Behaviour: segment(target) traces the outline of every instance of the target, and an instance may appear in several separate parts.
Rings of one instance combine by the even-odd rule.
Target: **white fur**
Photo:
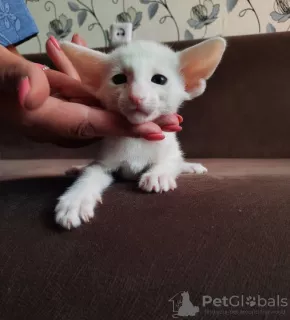
[[[93,216],[97,201],[101,201],[103,191],[113,182],[112,173],[118,170],[127,179],[139,179],[139,187],[146,192],[166,192],[177,188],[176,179],[182,173],[193,173],[202,174],[208,171],[200,164],[185,162],[175,133],[165,133],[165,139],[161,141],[151,142],[142,139],[118,137],[104,139],[102,149],[99,156],[94,163],[83,169],[81,175],[74,183],[60,198],[55,210],[57,223],[68,229],[79,226],[83,222],[89,221]],[[109,55],[95,53],[96,63],[104,64],[106,72],[102,75],[103,81],[96,94],[109,110],[113,110],[122,113],[132,124],[138,124],[154,120],[164,114],[176,113],[183,102],[203,93],[206,83],[204,79],[199,79],[199,85],[193,93],[186,92],[184,80],[180,72],[180,59],[179,55],[167,47],[154,42],[144,41],[137,41],[118,48]],[[128,75],[129,83],[115,86],[110,79],[116,74],[125,72],[124,70],[129,71]],[[61,44],[64,50],[76,50],[81,54],[94,54],[91,50],[67,43]],[[153,74],[162,74],[168,78],[168,83],[163,86],[150,82]],[[147,114],[138,112],[135,105],[129,99],[130,93],[142,99],[141,107]]]
[[[182,102],[189,99],[188,93],[184,91],[184,83],[179,71],[179,62],[178,55],[167,47],[155,42],[143,41],[138,41],[117,49],[109,56],[112,63],[112,67],[106,76],[106,80],[97,95],[102,99],[109,110],[121,112],[131,123],[138,124],[153,120],[162,114],[169,114],[177,111]],[[112,83],[110,79],[116,74],[120,73],[125,69],[133,70],[134,74],[130,75],[130,87],[126,84],[117,86]],[[143,107],[144,111],[148,112],[149,116],[135,112],[135,107],[128,98],[129,92],[143,99]],[[167,84],[163,86],[157,85],[150,80],[154,74],[161,74],[167,77],[169,80]]]

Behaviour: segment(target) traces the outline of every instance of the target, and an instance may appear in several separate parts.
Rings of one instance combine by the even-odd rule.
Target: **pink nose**
[[[130,94],[129,97],[129,99],[134,105],[139,106],[141,105],[143,98]]]

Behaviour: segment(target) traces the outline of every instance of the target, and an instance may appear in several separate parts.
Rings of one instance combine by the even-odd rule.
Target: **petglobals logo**
[[[181,291],[173,296],[168,300],[172,305],[172,318],[186,319],[188,320],[195,319],[198,315],[213,316],[251,316],[262,315],[267,316],[271,315],[280,316],[284,316],[286,313],[288,305],[288,298],[277,295],[273,297],[265,297],[258,294],[256,295],[239,295],[216,297],[205,295],[201,296],[201,299],[196,299],[192,302],[188,291]]]
[[[246,307],[254,308],[252,307],[259,308],[284,308],[288,306],[288,299],[281,297],[278,295],[274,297],[266,298],[259,295],[254,296],[250,296],[240,295],[242,296],[235,295],[228,297],[225,296],[221,297],[212,297],[208,295],[202,296],[202,306],[205,308],[211,307],[220,308],[228,307],[235,308],[248,308]]]

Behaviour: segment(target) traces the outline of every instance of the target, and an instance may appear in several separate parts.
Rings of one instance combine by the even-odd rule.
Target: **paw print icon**
[[[247,305],[251,307],[255,306],[256,304],[256,299],[254,297],[250,296],[246,297],[246,303],[245,301],[246,305]]]

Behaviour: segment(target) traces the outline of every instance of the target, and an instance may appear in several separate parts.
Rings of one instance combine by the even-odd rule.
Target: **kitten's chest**
[[[103,146],[100,160],[107,164],[110,168],[129,167],[136,171],[141,171],[146,167],[154,164],[163,162],[177,147],[175,136],[172,134],[166,134],[166,139],[159,141],[155,141],[153,142],[142,139],[118,137],[119,138],[107,138],[103,140]]]
[[[117,154],[119,159],[119,166],[118,170],[122,177],[129,180],[136,180],[142,172],[148,168],[157,161],[160,147],[160,145],[158,149],[157,144],[149,143],[147,141],[143,141],[139,139],[124,139],[117,144],[117,148],[115,144],[115,150],[118,150]]]
[[[159,142],[154,142],[154,143],[144,140],[132,138],[109,138],[105,143],[104,147],[108,157],[110,152],[113,156],[121,163],[127,162],[131,164],[138,163],[142,164],[146,164],[154,162],[158,157],[160,152],[160,148],[162,148],[162,144]]]

